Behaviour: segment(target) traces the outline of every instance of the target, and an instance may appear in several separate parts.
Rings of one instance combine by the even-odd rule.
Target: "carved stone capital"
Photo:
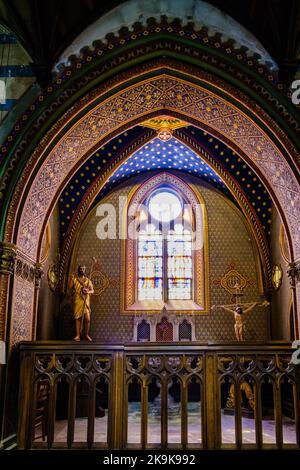
[[[15,263],[17,248],[15,244],[4,242],[0,242],[0,274],[3,274],[12,275],[14,271],[14,267]]]
[[[291,287],[293,288],[297,287],[295,286],[300,283],[300,261],[296,262],[294,262],[290,263],[288,267],[287,274],[289,278],[290,284]]]
[[[39,288],[40,286],[41,279],[43,275],[42,263],[36,263],[34,269],[35,287]]]

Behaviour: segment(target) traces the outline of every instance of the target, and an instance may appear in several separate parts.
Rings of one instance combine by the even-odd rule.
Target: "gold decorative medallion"
[[[223,277],[220,282],[221,286],[231,294],[235,294],[237,286],[242,290],[246,287],[247,283],[247,279],[235,269],[232,269],[226,273]]]
[[[283,271],[281,265],[279,265],[275,264],[272,269],[272,284],[275,290],[279,290],[281,286],[282,282],[283,275]]]
[[[90,278],[93,284],[94,288],[94,295],[99,295],[105,291],[109,286],[110,284],[110,280],[105,273],[102,272],[98,270],[92,272]]]
[[[171,139],[173,131],[180,128],[184,127],[188,124],[186,122],[176,118],[168,116],[160,116],[153,118],[143,122],[142,124],[147,127],[149,127],[156,130],[158,138],[162,141],[165,142]]]
[[[49,267],[47,273],[47,277],[48,283],[50,290],[54,292],[55,291],[59,281],[59,276],[58,269],[56,264],[52,263]]]

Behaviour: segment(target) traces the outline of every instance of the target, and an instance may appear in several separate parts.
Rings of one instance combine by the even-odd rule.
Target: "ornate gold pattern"
[[[35,335],[36,315],[35,307],[36,305],[36,297],[40,284],[43,273],[42,265],[39,263],[32,263],[27,256],[18,249],[15,263],[14,290],[14,300],[12,314],[12,325],[10,339],[10,345],[16,344],[20,341],[33,339]]]
[[[213,279],[211,283],[213,285],[220,286],[228,292],[231,296],[232,302],[236,300],[234,295],[237,291],[237,284],[241,294],[247,286],[255,286],[258,282],[258,291],[260,295],[264,295],[263,283],[261,276],[261,269],[259,259],[256,259],[256,269],[257,281],[252,277],[242,275],[237,269],[235,261],[231,261],[228,265],[228,269],[224,275],[221,278]],[[253,244],[254,256],[258,258],[257,248],[255,244]]]
[[[56,289],[58,285],[59,281],[59,270],[57,264],[53,263],[51,263],[48,269],[47,273],[47,277],[48,283],[50,290],[54,292]]]
[[[176,138],[180,139],[193,150],[196,150],[209,164],[222,179],[238,203],[245,216],[254,235],[258,246],[267,276],[266,278],[267,286],[270,290],[271,286],[271,267],[269,247],[265,235],[264,231],[258,218],[252,206],[246,198],[244,193],[236,182],[210,154],[194,141],[181,132],[176,132]]]
[[[21,220],[18,242],[31,256],[35,256],[36,249],[34,233],[39,232],[45,214],[63,177],[83,154],[96,143],[114,129],[119,127],[128,120],[139,119],[145,114],[157,110],[163,104],[165,108],[178,112],[183,116],[191,117],[201,122],[214,131],[230,138],[259,170],[263,177],[264,181],[270,182],[278,200],[282,201],[297,250],[300,254],[300,238],[297,221],[299,217],[298,211],[299,201],[299,188],[294,175],[270,139],[244,114],[237,108],[218,96],[202,88],[174,77],[164,75],[133,86],[105,101],[95,110],[90,113],[66,134],[64,138],[50,154],[39,172],[30,192]],[[177,96],[181,95],[182,99],[178,101]],[[34,212],[29,209],[34,207]]]
[[[283,275],[283,271],[281,265],[277,265],[277,264],[273,266],[272,271],[272,284],[275,290],[279,290],[281,286],[282,282]]]
[[[94,295],[100,296],[110,285],[110,280],[107,275],[103,272],[99,270],[93,270],[90,277],[94,287]]]
[[[16,252],[17,248],[14,244],[8,243],[0,242],[0,274],[6,274],[11,275],[12,273],[13,275],[16,256]]]
[[[73,249],[69,271],[72,272],[76,267],[77,263],[82,262],[88,266],[92,257],[98,257],[102,267],[99,271],[103,271],[110,279],[110,286],[99,296],[92,296],[92,326],[94,339],[102,343],[110,343],[114,341],[126,342],[132,340],[132,322],[135,314],[134,310],[127,314],[120,314],[123,291],[121,284],[122,270],[125,266],[125,262],[121,261],[122,245],[126,240],[104,240],[100,242],[96,234],[96,227],[99,220],[96,216],[97,206],[96,204],[84,219],[80,227],[77,231],[77,239]],[[233,258],[238,249],[239,270],[244,276],[253,281],[245,293],[245,300],[249,301],[261,295],[259,275],[255,261],[258,255],[255,243],[245,243],[245,252],[243,248],[244,241],[253,236],[245,230],[247,226],[240,210],[222,196],[209,188],[201,185],[197,179],[187,175],[185,179],[196,194],[199,192],[204,202],[208,220],[210,221],[209,229],[209,246],[214,248],[209,250],[209,259],[205,259],[205,266],[209,268],[210,275],[214,278],[221,278],[226,271],[228,260]],[[196,337],[202,341],[229,341],[234,339],[231,316],[225,316],[217,310],[213,315],[209,314],[195,314]],[[264,341],[269,340],[268,324],[265,318],[269,317],[258,310],[254,310],[247,323],[249,339]],[[120,196],[130,199],[135,192],[137,187],[133,183],[146,181],[150,175],[141,176],[117,188],[102,199],[101,203],[110,203],[118,210]],[[207,282],[207,292],[204,297],[208,299],[208,303],[221,304],[228,303],[228,294],[225,290]],[[62,328],[66,339],[72,337],[73,322],[68,313],[68,309],[60,316]],[[229,226],[227,232],[223,235],[224,220],[228,221],[233,217],[233,224]],[[119,217],[117,217],[117,233],[120,233]],[[125,228],[127,219],[122,217]],[[180,313],[179,317],[184,318],[185,314]]]
[[[229,271],[228,271],[220,281],[220,285],[232,295],[236,292],[236,286],[237,284],[242,291],[246,286],[247,284],[247,279],[240,273],[237,270],[233,269]]]
[[[17,247],[13,244],[4,242],[0,242],[0,340],[5,341],[6,339],[7,318],[6,309],[8,297],[8,291],[10,279],[8,278],[14,274]]]
[[[168,141],[172,136],[173,131],[182,127],[184,127],[188,124],[186,122],[176,118],[169,116],[160,116],[153,118],[143,122],[142,124],[147,127],[149,127],[157,131],[157,136],[163,141]]]
[[[34,321],[33,315],[35,286],[33,282],[26,281],[20,277],[16,276],[14,280],[14,301],[12,313],[12,317],[10,341],[10,345],[14,345],[23,340],[32,340],[33,338],[32,333]]]
[[[289,249],[286,235],[284,226],[281,223],[280,227],[279,240],[279,244],[282,256],[286,262],[289,262],[290,258],[289,253]]]
[[[289,240],[294,246],[295,256],[300,255],[299,224],[299,189],[289,165],[268,137],[246,116],[227,102],[218,98],[212,93],[208,93],[220,114],[216,113],[214,108],[210,107],[212,116],[216,118],[214,122],[207,120],[207,113],[203,115],[203,126],[214,134],[220,133],[225,141],[227,132],[232,139],[232,145],[241,149],[241,154],[245,155],[264,176],[264,180],[270,183],[269,188],[274,190],[277,201],[280,201],[283,216],[290,229]],[[121,113],[121,122],[110,121],[109,99],[102,108],[106,113],[105,120],[111,124],[106,131],[105,127],[102,135],[98,134],[93,142],[84,136],[85,125],[79,122],[77,128],[77,143],[81,141],[80,148],[69,145],[75,138],[75,134],[70,134],[76,129],[73,128],[47,158],[39,172],[25,207],[22,211],[23,215],[22,226],[18,239],[22,240],[21,247],[34,257],[37,250],[38,236],[42,229],[44,217],[49,214],[50,206],[54,201],[61,182],[59,175],[67,173],[89,147],[99,144],[99,140],[109,138],[109,132],[113,133],[130,121],[135,119],[139,121],[142,117],[132,110],[133,101],[127,101],[127,114]],[[100,95],[99,90],[95,90],[90,96],[86,96],[62,117],[42,140],[26,166],[25,170],[20,178],[9,210],[6,229],[7,239],[11,239],[14,223],[24,187],[37,161],[43,162],[45,150],[53,137],[57,135],[65,123],[82,107],[86,106],[92,97],[96,98]],[[287,152],[295,150],[284,133],[259,107],[248,100],[246,96],[217,79],[203,72],[193,72],[195,77],[200,77],[230,94],[232,98],[238,100],[249,108],[250,112],[254,112],[257,118],[262,120],[283,144]],[[201,114],[198,102],[190,92],[190,105],[186,94],[180,105],[174,99],[174,95],[168,100],[164,101],[165,96],[161,96],[162,100],[159,105],[170,106],[171,110],[193,118],[197,122],[201,122]],[[143,108],[137,103],[142,113],[155,112],[160,101],[151,98],[152,102]],[[13,165],[18,157],[23,150],[27,140],[23,140],[15,154]],[[110,105],[117,104],[116,100],[126,97],[126,91],[110,100]],[[106,91],[112,83],[116,84],[120,77],[100,88]],[[139,97],[143,99],[143,84],[139,84]],[[236,130],[234,125],[240,126],[239,133],[231,134],[230,129]],[[157,69],[161,63],[157,60],[152,67]],[[132,78],[136,72],[133,68],[130,72]],[[109,173],[109,168],[103,177],[104,181]],[[168,87],[163,91],[168,93],[172,90]],[[195,90],[197,95],[198,87],[190,86]],[[45,118],[49,110],[47,110],[41,121]],[[193,74],[190,66],[189,74]],[[152,86],[156,81],[152,79]],[[232,119],[236,113],[236,120]],[[255,149],[255,142],[259,148]],[[30,250],[26,249],[27,243]],[[182,70],[186,71],[183,65]],[[28,217],[26,221],[26,212]]]
[[[51,244],[51,230],[50,223],[48,223],[44,234],[41,247],[41,251],[40,262],[43,263],[45,262],[48,257]]]

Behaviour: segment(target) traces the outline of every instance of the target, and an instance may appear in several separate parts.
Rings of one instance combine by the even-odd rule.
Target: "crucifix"
[[[212,310],[217,309],[215,308],[220,308],[224,311],[229,312],[234,314],[234,318],[235,322],[234,327],[235,334],[237,341],[244,341],[244,329],[245,323],[243,318],[244,314],[252,310],[257,305],[261,306],[265,306],[269,305],[269,301],[265,301],[260,304],[258,302],[246,303],[241,303],[240,298],[244,295],[243,290],[240,284],[236,283],[234,287],[235,291],[233,295],[235,298],[235,303],[233,304],[212,306]]]

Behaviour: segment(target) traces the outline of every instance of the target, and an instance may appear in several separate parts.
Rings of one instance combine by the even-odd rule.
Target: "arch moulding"
[[[208,230],[206,208],[202,196],[193,188],[191,184],[184,182],[179,176],[175,175],[172,172],[164,171],[147,179],[133,188],[128,201],[123,211],[123,222],[122,259],[121,263],[122,275],[122,288],[121,309],[122,313],[131,313],[136,310],[140,310],[137,304],[136,294],[137,250],[136,240],[132,239],[128,234],[128,227],[134,216],[130,211],[135,212],[151,192],[160,186],[166,184],[178,191],[182,198],[186,198],[187,202],[192,210],[193,215],[191,224],[195,231],[195,222],[199,231],[197,242],[194,238],[193,263],[194,280],[193,285],[193,302],[195,311],[205,313],[209,313],[209,290],[208,286],[209,272],[208,239]],[[155,313],[162,308],[153,309],[149,307],[140,309],[148,312],[146,313]],[[177,313],[187,313],[192,309],[191,305],[187,310],[180,309]],[[173,311],[177,310],[173,307]]]
[[[50,148],[48,139],[43,139],[27,164],[18,184],[8,213],[5,237],[7,241],[14,242],[23,253],[34,262],[39,260],[42,235],[48,218],[66,181],[93,151],[120,131],[144,120],[146,116],[161,113],[175,113],[203,128],[229,145],[242,156],[262,179],[269,191],[281,215],[288,236],[292,261],[300,258],[300,235],[299,231],[300,209],[300,191],[299,184],[292,169],[281,151],[275,143],[280,139],[276,132],[276,125],[271,128],[269,119],[262,110],[245,96],[203,72],[199,71],[198,76],[187,75],[171,68],[164,67],[163,74],[160,68],[151,71],[152,76],[139,74],[135,76],[136,83],[132,83],[132,70],[129,83],[122,76],[121,89],[112,84],[109,94],[101,88],[92,91],[92,98],[85,97],[80,104],[82,112],[88,105],[93,107],[80,118],[76,107],[77,118],[73,116],[73,122],[68,117],[68,132],[61,123],[55,136],[56,144]],[[21,320],[17,298],[22,299],[18,292],[22,287],[21,283],[14,285],[13,300],[12,324],[22,322],[22,336],[18,335],[18,339],[32,339],[32,306],[35,302],[28,302],[28,312],[23,307]],[[108,166],[103,176],[103,185],[114,168]],[[293,157],[287,148],[285,142],[281,142],[282,148],[293,162]],[[10,331],[14,343],[14,327]]]

